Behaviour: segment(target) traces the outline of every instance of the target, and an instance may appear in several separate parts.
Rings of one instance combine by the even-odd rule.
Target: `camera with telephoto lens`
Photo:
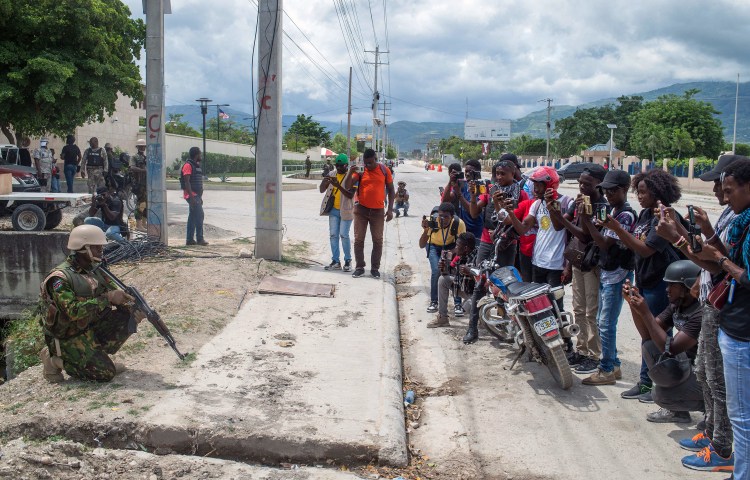
[[[689,204],[687,207],[688,208],[689,220],[688,233],[690,246],[694,253],[702,252],[702,245],[699,240],[701,234],[701,230],[700,226],[695,223],[694,206]]]

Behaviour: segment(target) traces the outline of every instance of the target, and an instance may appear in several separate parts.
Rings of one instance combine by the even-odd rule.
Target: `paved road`
[[[402,340],[406,377],[438,392],[425,399],[419,427],[411,433],[410,441],[442,469],[461,469],[480,478],[544,478],[567,479],[595,478],[626,479],[719,478],[713,475],[688,470],[681,466],[680,459],[689,453],[679,448],[677,440],[697,433],[693,425],[658,425],[647,422],[644,416],[658,407],[620,398],[620,394],[637,380],[640,363],[639,342],[627,305],[621,316],[618,347],[622,361],[623,379],[614,386],[583,387],[578,379],[568,392],[559,389],[544,366],[524,363],[511,371],[507,369],[516,352],[513,348],[500,344],[481,330],[479,343],[465,347],[460,340],[466,329],[468,318],[451,320],[451,327],[433,330],[424,327],[433,317],[424,311],[429,301],[429,267],[424,250],[418,248],[421,216],[439,202],[437,187],[446,183],[447,173],[427,172],[415,166],[405,165],[397,169],[397,179],[406,181],[411,195],[411,218],[398,218],[390,234],[397,237],[398,249],[388,254],[398,256],[395,262],[408,266],[414,274],[409,287],[401,291]],[[713,197],[689,195],[687,202],[703,205],[716,205]],[[563,186],[564,193],[577,194],[577,184],[569,183]],[[564,303],[570,309],[569,290]],[[638,208],[635,196],[631,194],[634,207]],[[710,212],[718,215],[718,207]]]

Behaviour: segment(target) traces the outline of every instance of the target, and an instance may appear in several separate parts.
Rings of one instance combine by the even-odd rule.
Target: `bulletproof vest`
[[[56,267],[44,280],[41,284],[41,300],[47,308],[46,316],[44,310],[41,322],[45,334],[60,339],[69,338],[81,332],[80,328],[63,312],[58,309],[49,294],[48,285],[53,278],[63,277],[68,281],[78,299],[86,299],[96,297],[109,290],[106,279],[99,273],[85,275],[78,272],[66,261]]]
[[[190,176],[190,184],[192,191],[198,194],[198,195],[202,195],[203,191],[203,175],[201,166],[191,161],[187,161],[192,165],[192,173]]]
[[[104,157],[105,153],[102,148],[95,150],[89,148],[88,151],[86,166],[89,167],[104,167]]]

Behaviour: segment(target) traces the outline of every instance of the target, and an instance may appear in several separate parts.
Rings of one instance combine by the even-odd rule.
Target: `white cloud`
[[[355,6],[359,25],[353,32],[370,51],[375,43],[368,4],[372,5],[373,24],[382,50],[386,48],[383,4],[388,10],[388,49],[379,90],[403,101],[392,100],[392,119],[423,121],[461,121],[468,96],[471,116],[481,118],[515,118],[540,108],[539,99],[550,97],[558,104],[575,104],[653,89],[680,82],[703,80],[733,80],[736,74],[750,75],[745,43],[750,33],[750,3],[742,0],[719,0],[711,3],[694,0],[617,0],[610,2],[559,0],[520,1],[428,0],[335,0],[338,5]],[[173,14],[166,19],[166,74],[167,103],[190,103],[202,95],[250,112],[254,95],[250,86],[252,50],[257,8],[250,0],[182,0],[172,2]],[[334,120],[345,119],[348,69],[355,58],[355,123],[368,122],[369,93],[362,84],[372,78],[372,66],[360,62],[374,60],[372,53],[348,52],[334,5],[330,0],[285,0],[285,9],[313,44],[285,17],[284,29],[319,66],[315,66],[291,41],[284,37],[284,113],[320,114],[320,118]],[[141,16],[141,0],[125,0],[135,15]]]

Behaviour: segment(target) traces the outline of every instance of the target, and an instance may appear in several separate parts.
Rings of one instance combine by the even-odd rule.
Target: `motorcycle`
[[[547,284],[522,282],[519,272],[512,266],[501,267],[492,261],[484,261],[479,268],[472,269],[476,282],[487,287],[488,295],[482,298],[478,304],[480,317],[487,330],[503,342],[515,344],[521,350],[511,366],[511,370],[522,355],[528,352],[532,359],[546,365],[555,380],[561,388],[567,390],[572,386],[573,376],[565,354],[566,345],[571,344],[571,338],[579,333],[580,327],[575,323],[571,314],[560,310],[557,301],[564,296],[564,287],[551,287]]]

